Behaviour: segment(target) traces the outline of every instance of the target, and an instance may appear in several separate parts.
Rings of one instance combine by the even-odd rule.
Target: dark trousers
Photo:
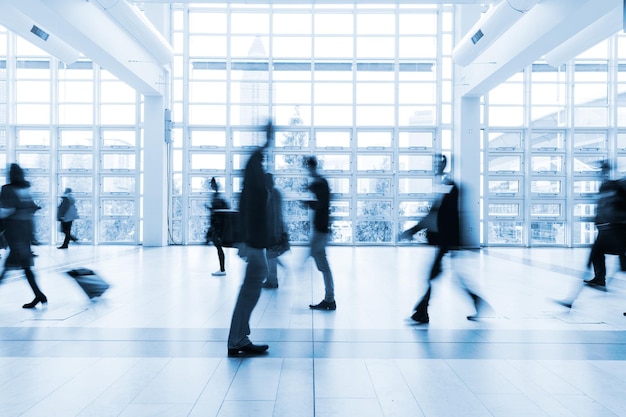
[[[70,240],[75,241],[76,239],[71,234],[72,221],[66,222],[61,221],[61,230],[64,234],[65,235],[62,247],[68,247]]]
[[[221,272],[225,272],[225,254],[222,246],[220,245],[215,245],[218,255],[219,263]]]
[[[610,227],[608,228],[599,230],[595,241],[592,246],[589,261],[593,266],[595,276],[593,277],[599,280],[605,280],[606,276],[606,270],[605,255],[607,254],[620,255],[620,261],[622,261],[626,250],[626,227]]]
[[[442,270],[442,260],[445,255],[448,251],[448,249],[440,246],[437,250],[437,252],[430,271],[427,290],[425,294],[422,298],[416,305],[414,309],[417,316],[423,318],[427,316],[428,312],[428,306],[431,294],[431,281],[441,274]]]
[[[448,247],[439,247],[432,265],[429,277],[427,290],[422,298],[418,302],[414,308],[415,312],[413,316],[419,320],[426,320],[428,317],[428,308],[431,295],[431,281],[439,276],[442,272],[442,259],[448,252],[452,258],[458,258],[452,263],[459,262],[458,257],[462,255],[459,251],[455,250],[449,251]],[[459,265],[454,265],[453,269],[458,268],[454,271],[458,276],[460,287],[471,299],[476,310],[476,316],[481,312],[488,311],[492,308],[483,298],[476,293],[476,288],[468,284],[467,280],[461,277],[462,271],[458,270]]]

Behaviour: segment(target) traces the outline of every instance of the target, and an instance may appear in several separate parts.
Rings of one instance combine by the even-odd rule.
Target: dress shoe
[[[416,322],[421,324],[425,324],[429,323],[429,317],[427,313],[424,315],[425,314],[420,314],[417,312],[415,312],[411,317],[412,320]]]
[[[605,279],[601,278],[594,277],[592,280],[588,280],[584,281],[587,285],[595,286],[599,286],[604,287],[606,284]]]
[[[219,270],[217,271],[212,273],[211,275],[214,276],[224,276],[226,275],[226,271],[223,271]]]
[[[559,300],[555,300],[556,303],[567,308],[572,308],[573,303],[569,301]]]
[[[228,348],[228,356],[230,357],[237,356],[241,353],[251,355],[259,355],[263,354],[268,350],[269,346],[265,344],[260,345],[256,345],[251,342],[239,348]]]
[[[46,303],[47,305],[47,298],[44,296],[40,297],[36,297],[32,302],[24,304],[23,307],[23,308],[27,309],[31,309],[35,308],[37,304],[41,302],[43,307]]]
[[[68,249],[68,246],[59,246],[61,247],[57,247],[57,249]]]
[[[336,310],[336,303],[335,301],[329,302],[325,300],[322,300],[319,304],[313,305],[309,305],[310,309],[315,310]]]
[[[278,283],[271,283],[267,281],[266,281],[262,283],[262,288],[270,289],[274,289],[278,288]]]

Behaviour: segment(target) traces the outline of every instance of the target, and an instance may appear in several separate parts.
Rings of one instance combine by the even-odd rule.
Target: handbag
[[[279,242],[275,245],[270,248],[270,249],[276,257],[280,256],[286,252],[290,250],[289,236],[287,232],[283,231],[280,238]]]

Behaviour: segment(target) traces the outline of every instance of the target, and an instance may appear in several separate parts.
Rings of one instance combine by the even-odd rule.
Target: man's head
[[[442,175],[447,165],[447,158],[444,154],[440,154],[438,153],[433,155],[433,168],[436,175]]]
[[[307,156],[309,157],[305,157],[304,162],[303,160],[304,165],[309,171],[312,175],[316,173],[317,171],[318,165],[318,161],[316,157],[314,156]]]

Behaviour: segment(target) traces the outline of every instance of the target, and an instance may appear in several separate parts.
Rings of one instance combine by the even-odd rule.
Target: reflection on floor
[[[0,416],[203,416],[299,416],[433,416],[626,416],[626,274],[619,271],[616,257],[606,258],[611,277],[605,291],[579,286],[581,280],[592,276],[585,268],[588,249],[537,248],[501,248],[465,253],[444,262],[445,272],[433,285],[429,325],[415,325],[406,320],[423,289],[433,253],[430,247],[330,247],[327,253],[336,279],[337,311],[331,312],[309,311],[308,305],[323,298],[322,277],[310,260],[304,262],[306,248],[296,247],[282,258],[286,267],[279,270],[279,289],[264,289],[251,321],[251,340],[271,345],[267,356],[252,358],[227,358],[226,339],[229,323],[245,265],[233,249],[227,250],[227,276],[210,276],[218,268],[215,248],[204,246],[149,248],[126,246],[72,246],[65,252],[52,247],[37,247],[36,274],[49,302],[47,308],[21,309],[33,296],[21,274],[14,271],[0,287]],[[94,269],[112,285],[100,300],[92,303],[64,271],[80,266]],[[459,281],[480,289],[494,310],[476,322],[465,319],[474,312],[470,299],[460,290]],[[579,293],[571,310],[555,302]]]

